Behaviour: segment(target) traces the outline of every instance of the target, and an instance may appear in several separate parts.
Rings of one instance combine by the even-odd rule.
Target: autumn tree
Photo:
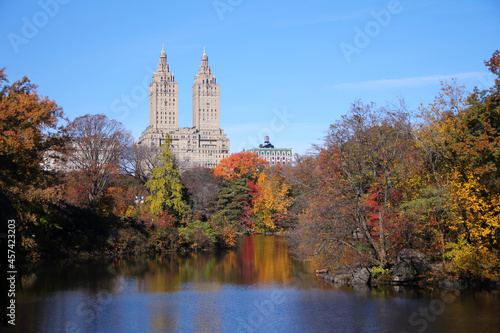
[[[243,152],[234,154],[227,158],[221,160],[212,173],[221,178],[221,183],[219,188],[218,199],[216,203],[216,214],[213,219],[217,219],[216,224],[229,224],[234,226],[240,231],[253,227],[255,223],[253,211],[253,202],[258,194],[258,188],[255,183],[259,175],[267,166],[267,162],[255,153],[249,152]]]
[[[64,120],[62,109],[47,97],[40,96],[37,92],[37,86],[31,83],[26,77],[9,85],[4,69],[0,69],[0,208],[4,221],[11,219],[16,219],[16,239],[17,253],[20,258],[24,255],[33,258],[39,257],[42,244],[51,241],[52,232],[61,228],[61,221],[56,218],[56,214],[63,199],[63,185],[54,173],[47,172],[43,169],[44,159],[50,151],[57,151],[64,143],[64,128],[60,125],[60,121]],[[7,233],[6,222],[2,222],[0,232]]]
[[[291,196],[291,186],[287,184],[285,179],[282,174],[282,167],[278,164],[276,167],[272,168],[269,172],[260,174],[257,183],[257,185],[260,189],[258,196],[255,200],[254,211],[258,219],[259,227],[264,230],[274,231],[279,228],[283,228],[285,225],[284,221],[287,217],[289,207],[292,205],[293,200]]]
[[[17,182],[26,184],[31,183],[42,171],[43,159],[48,150],[59,148],[63,143],[64,128],[58,124],[63,118],[63,111],[55,102],[37,94],[37,86],[32,83],[25,77],[9,86],[4,67],[0,72],[0,162],[1,182],[3,186],[10,186]]]
[[[401,205],[402,213],[406,220],[410,221],[416,233],[406,242],[408,247],[415,248],[426,253],[432,257],[437,253],[444,260],[448,232],[447,223],[451,212],[449,204],[450,199],[448,186],[450,166],[452,163],[453,157],[449,149],[447,141],[449,131],[455,127],[458,114],[464,110],[467,97],[465,87],[459,85],[455,79],[449,84],[442,81],[442,88],[432,103],[427,106],[421,106],[417,115],[418,121],[415,125],[413,133],[414,137],[416,159],[413,159],[413,172],[408,176],[405,202]]]
[[[460,86],[455,79],[450,83],[442,82],[442,88],[432,103],[427,106],[421,106],[417,115],[419,119],[414,132],[417,146],[422,155],[423,168],[427,169],[423,180],[421,178],[421,184],[430,183],[442,191],[446,177],[446,173],[449,169],[452,157],[447,146],[447,140],[449,131],[455,126],[458,114],[462,112],[466,106],[467,93],[464,86]]]
[[[185,200],[185,191],[181,177],[181,173],[177,166],[175,157],[170,148],[171,140],[168,135],[160,149],[160,154],[157,158],[157,165],[153,170],[152,178],[145,184],[151,194],[145,199],[151,203],[151,212],[155,214],[161,214],[166,213],[178,218],[183,217],[186,212],[187,206]]]
[[[309,205],[317,189],[321,187],[323,183],[320,167],[320,160],[317,154],[297,155],[293,158],[295,162],[293,166],[287,165],[283,166],[280,174],[286,179],[286,183],[290,185],[293,199],[293,205],[290,209],[289,214],[296,219],[301,214],[302,214]]]
[[[448,187],[451,200],[451,207],[454,214],[449,224],[452,239],[450,244],[451,250],[449,256],[454,261],[459,272],[481,277],[498,277],[500,264],[500,157],[500,52],[496,51],[486,64],[491,72],[497,76],[494,86],[489,89],[480,91],[476,88],[467,100],[467,107],[459,112],[454,126],[447,129],[447,145],[451,158]]]
[[[306,155],[296,155],[293,167],[284,167],[282,173],[288,183],[292,187],[293,199],[293,205],[288,213],[295,218],[296,222],[286,235],[294,253],[301,258],[313,259],[317,265],[334,268],[359,264],[367,262],[368,256],[361,245],[352,238],[357,235],[353,230],[351,218],[343,205],[343,201],[328,191],[320,150],[319,152]]]
[[[88,202],[89,206],[95,206],[103,196],[108,187],[113,176],[121,172],[121,166],[126,153],[132,146],[133,142],[133,138],[120,122],[108,118],[103,114],[93,115],[88,114],[77,118],[68,124],[68,131],[71,141],[67,148],[66,154],[67,166],[77,170],[75,175],[80,181]]]
[[[428,243],[434,243],[433,234],[439,241],[439,250],[443,259],[449,258],[454,271],[464,276],[483,277],[492,277],[498,274],[499,262],[498,258],[499,222],[500,165],[498,157],[500,153],[500,144],[499,79],[490,89],[481,91],[476,89],[469,95],[454,80],[449,84],[445,83],[433,103],[426,107],[421,107],[415,137],[423,162],[420,169],[415,172],[419,190],[414,192],[414,196],[402,206],[404,213],[422,224],[421,236],[429,236]],[[500,58],[498,50],[486,64],[494,74],[498,76]]]
[[[394,108],[378,108],[372,104],[367,105],[357,102],[352,107],[348,115],[331,125],[318,159],[317,176],[320,186],[314,190],[308,190],[309,202],[300,218],[298,229],[305,235],[304,240],[310,241],[310,253],[319,256],[332,253],[330,265],[347,265],[359,263],[374,263],[384,266],[390,262],[390,253],[395,247],[400,220],[397,207],[401,201],[405,186],[405,180],[409,170],[407,161],[411,160],[412,144],[411,127],[404,103]]]
[[[211,212],[218,195],[219,185],[211,169],[205,168],[194,168],[186,170],[182,174],[182,182],[187,189],[191,199],[193,215],[209,216]]]
[[[158,160],[157,157],[160,153],[159,148],[155,146],[151,147],[144,144],[135,144],[133,150],[133,154],[134,162],[133,160],[134,170],[134,176],[143,183],[146,183],[151,177],[154,169],[157,165]]]
[[[249,180],[256,180],[260,172],[262,172],[267,165],[267,161],[262,158],[257,154],[252,152],[240,152],[232,155],[226,158],[222,159],[214,170],[214,175],[222,177],[225,180],[231,180],[243,178]]]

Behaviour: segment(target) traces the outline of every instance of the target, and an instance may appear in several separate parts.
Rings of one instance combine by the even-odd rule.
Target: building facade
[[[264,159],[268,162],[270,166],[274,166],[278,164],[282,164],[283,165],[288,164],[292,164],[293,159],[293,155],[292,148],[276,148],[270,143],[268,135],[264,139],[264,144],[260,144],[258,148],[249,149],[246,151],[257,153],[260,157]]]
[[[204,49],[199,70],[192,87],[193,126],[179,128],[178,123],[178,84],[170,70],[165,51],[162,49],[157,69],[153,76],[152,82],[149,87],[149,126],[142,134],[138,143],[153,148],[161,146],[165,141],[168,133],[171,139],[171,148],[182,170],[197,167],[214,168],[220,160],[229,156],[230,142],[225,133],[220,127],[220,87],[212,73],[208,61],[208,57]]]

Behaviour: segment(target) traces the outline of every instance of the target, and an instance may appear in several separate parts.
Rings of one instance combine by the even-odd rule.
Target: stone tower
[[[204,50],[198,74],[196,75],[192,89],[193,107],[193,126],[201,130],[216,130],[220,129],[220,89],[219,84],[216,83],[216,78],[212,75],[210,67],[208,63],[208,57],[204,48]]]
[[[160,62],[158,63],[157,70],[153,75],[152,83],[149,86],[149,126],[152,128],[169,130],[178,128],[178,84],[174,78],[174,74],[170,72],[169,66],[166,59],[166,54],[163,46],[160,56]]]
[[[195,167],[201,167],[214,168],[220,160],[229,156],[230,146],[230,140],[220,127],[220,89],[215,77],[211,74],[211,70],[208,64],[208,57],[204,49],[201,61],[201,65],[197,74],[192,88],[193,108],[193,127],[178,127],[178,84],[174,80],[174,76],[170,71],[165,51],[162,47],[159,64],[149,87],[149,125],[139,138],[139,144],[147,147],[156,150],[164,143],[168,135],[171,139],[171,149],[174,154],[181,169],[187,169]]]

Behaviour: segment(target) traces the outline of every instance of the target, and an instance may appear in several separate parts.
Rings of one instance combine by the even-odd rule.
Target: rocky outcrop
[[[403,260],[417,259],[418,260],[425,260],[426,257],[425,256],[423,253],[416,251],[412,249],[402,249],[398,254],[397,258],[397,262],[399,262]]]
[[[364,288],[373,284],[382,285],[391,285],[395,288],[405,288],[416,284],[423,285],[428,282],[421,277],[432,271],[441,271],[443,263],[436,263],[430,264],[426,259],[425,255],[414,250],[409,249],[405,249],[399,252],[396,263],[390,267],[390,274],[385,277],[382,281],[373,279],[370,268],[364,267],[338,270],[332,273],[326,268],[316,270],[316,275],[321,277],[326,282],[337,286],[350,285],[357,289]],[[500,290],[500,281],[492,281],[488,280],[484,281],[479,281],[467,279],[447,278],[433,280],[434,286],[440,289],[447,290],[454,290],[477,289],[495,289]]]
[[[334,275],[331,273],[326,269],[320,269],[316,270],[316,276],[317,276],[321,277],[324,281],[329,283],[333,283],[334,279]]]
[[[333,283],[337,285],[347,285],[351,284],[352,274],[350,273],[346,273],[338,272],[334,275],[334,279]]]
[[[361,268],[358,268],[353,271],[352,276],[351,283],[354,285],[369,285],[370,283],[371,277],[371,273],[369,269],[365,267]]]
[[[330,272],[326,269],[319,269],[317,270],[316,271],[316,275],[319,276],[326,282],[337,285],[342,285],[351,284],[352,274],[351,272],[343,270],[338,271],[334,273]]]
[[[321,277],[325,281],[337,285],[350,285],[350,284],[359,286],[368,285],[370,284],[371,276],[370,270],[365,267],[361,268],[357,268],[353,270],[340,270],[333,273],[330,272],[326,269],[319,269],[316,271],[316,275]]]
[[[397,259],[397,262],[391,269],[392,282],[395,284],[406,284],[414,282],[418,280],[420,276],[430,271],[431,268],[429,263],[426,261],[425,256],[421,253],[409,249],[405,249],[399,252]]]

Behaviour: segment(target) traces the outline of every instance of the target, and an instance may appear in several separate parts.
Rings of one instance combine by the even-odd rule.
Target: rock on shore
[[[397,255],[397,261],[390,269],[390,278],[386,282],[387,284],[398,286],[417,284],[423,276],[433,270],[439,269],[440,265],[430,264],[426,259],[425,255],[416,251],[408,249],[404,249]],[[325,268],[316,270],[316,275],[321,277],[326,282],[336,285],[343,285],[364,286],[376,283],[372,277],[370,268],[366,267],[357,267],[359,268],[343,269],[332,272]],[[500,289],[500,282],[494,281],[486,283],[482,282],[459,279],[444,279],[436,282],[436,287],[443,289],[468,289],[481,288]]]

